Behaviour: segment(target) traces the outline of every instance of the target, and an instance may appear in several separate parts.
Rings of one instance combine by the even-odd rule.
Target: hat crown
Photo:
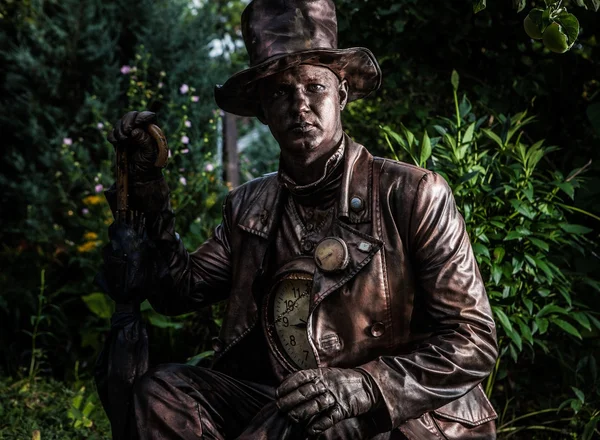
[[[317,49],[337,49],[337,22],[334,4],[332,0],[253,0],[246,8],[242,15],[242,34],[250,60],[250,66],[254,66],[274,56],[288,54]]]

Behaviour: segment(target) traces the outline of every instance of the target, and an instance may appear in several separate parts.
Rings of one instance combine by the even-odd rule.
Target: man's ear
[[[340,110],[344,110],[345,107],[348,101],[349,91],[349,85],[347,80],[345,79],[344,79],[340,82],[339,87],[339,88]]]

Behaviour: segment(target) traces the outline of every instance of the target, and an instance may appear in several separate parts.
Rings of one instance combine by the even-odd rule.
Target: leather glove
[[[151,245],[149,241],[143,238],[141,234],[131,226],[123,223],[113,223],[109,228],[110,242],[103,248],[103,266],[94,281],[118,304],[129,304],[135,301],[142,302],[145,298],[145,288],[153,271],[151,267],[152,262],[150,257]]]
[[[125,114],[121,119],[116,122],[113,130],[108,134],[107,139],[114,147],[123,146],[128,150],[129,156],[129,178],[131,182],[147,182],[159,179],[162,175],[162,170],[154,165],[157,159],[158,151],[156,143],[152,137],[145,129],[149,124],[156,123],[156,114],[152,112],[146,111],[141,112],[133,111]]]
[[[340,421],[366,413],[376,408],[381,398],[380,393],[373,381],[366,373],[359,369],[321,368],[298,371],[288,378],[277,388],[277,407],[295,422],[305,424],[307,432],[310,436],[318,434],[330,428]]]

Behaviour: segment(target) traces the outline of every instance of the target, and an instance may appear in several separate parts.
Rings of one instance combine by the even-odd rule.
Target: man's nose
[[[308,112],[310,108],[309,104],[309,100],[306,92],[301,88],[296,88],[292,96],[292,101],[293,99],[292,106],[293,110],[299,113],[303,113]]]

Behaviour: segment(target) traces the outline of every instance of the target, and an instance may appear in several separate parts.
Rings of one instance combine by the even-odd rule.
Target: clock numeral
[[[305,355],[305,359],[303,360],[307,361],[308,359],[309,351],[305,350],[303,350],[303,351]]]
[[[287,310],[293,310],[295,302],[292,300],[286,300],[285,302]]]
[[[283,325],[284,327],[288,327],[289,325],[289,319],[287,317],[283,317],[282,319]]]
[[[292,289],[294,296],[294,298],[298,298],[298,297],[300,294],[300,289],[295,287],[292,288]]]
[[[292,334],[289,338],[289,342],[291,346],[296,346],[296,341],[294,336]]]

